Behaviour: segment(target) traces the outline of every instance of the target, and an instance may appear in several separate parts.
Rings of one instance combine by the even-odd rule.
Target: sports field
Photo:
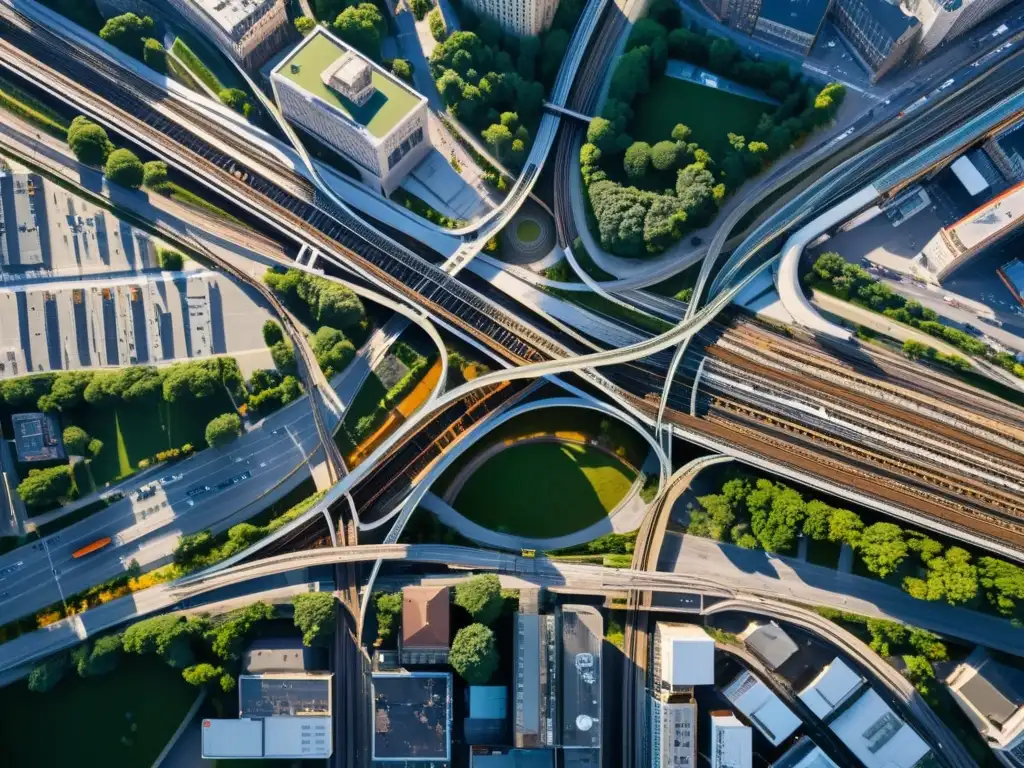
[[[493,530],[529,537],[546,538],[575,532],[603,518],[624,498],[635,478],[634,471],[610,454],[589,446],[549,442],[533,442],[512,446],[492,456],[475,470],[458,494],[453,505],[460,513],[477,523]]]
[[[713,159],[721,161],[731,148],[726,137],[729,132],[749,137],[756,127],[762,113],[771,110],[771,106],[740,96],[664,75],[655,80],[647,94],[637,98],[633,106],[635,115],[631,125],[631,133],[637,141],[645,141],[652,145],[660,141],[670,139],[672,129],[678,122],[689,126],[692,131],[691,140],[709,152]]]

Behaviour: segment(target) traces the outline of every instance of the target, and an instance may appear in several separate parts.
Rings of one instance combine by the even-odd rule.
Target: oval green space
[[[518,223],[516,230],[516,236],[519,241],[523,243],[534,243],[541,235],[541,227],[539,223],[533,219],[525,218]]]
[[[453,505],[465,517],[492,530],[526,537],[549,538],[579,531],[606,516],[626,495],[635,479],[635,471],[614,456],[596,448],[570,443],[534,442],[511,446],[492,456],[476,469],[459,492]]]

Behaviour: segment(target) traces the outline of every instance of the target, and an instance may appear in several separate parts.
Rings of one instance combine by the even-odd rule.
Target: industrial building
[[[515,619],[516,626],[514,639],[515,677],[514,726],[513,743],[517,748],[553,747],[556,743],[555,731],[557,720],[558,687],[555,621],[555,616],[517,613]]]
[[[819,718],[824,720],[846,702],[852,700],[865,684],[865,680],[838,657],[824,669],[798,694],[802,702]]]
[[[766,684],[748,670],[744,670],[722,690],[723,695],[760,731],[773,746],[778,746],[792,735],[801,725],[801,721]]]
[[[654,643],[654,675],[656,691],[668,693],[687,693],[696,685],[710,685],[714,683],[714,640],[698,625],[657,622]]]
[[[664,701],[656,697],[651,698],[651,768],[695,768],[697,757],[697,705],[695,701]]]
[[[285,0],[167,0],[181,15],[212,39],[245,68],[255,69],[272,57],[288,40],[292,33],[292,28],[288,20]]]
[[[979,647],[947,677],[946,684],[956,701],[986,740],[998,760],[1009,768],[1024,768],[1024,672],[999,663]]]
[[[371,675],[372,720],[373,724],[372,761],[424,763],[448,763],[451,759],[452,679],[451,673],[399,672],[378,672]]]
[[[753,37],[802,55],[807,55],[815,43],[830,6],[832,0],[762,0],[757,20],[754,26]]]
[[[991,244],[1024,223],[1024,181],[985,203],[952,225],[941,229],[935,234],[922,250],[924,264],[941,280],[979,254]],[[962,174],[961,178],[970,193],[973,188],[980,191],[988,186],[983,179],[975,185],[973,175]]]
[[[48,248],[48,239],[42,235],[46,232],[45,220],[45,199],[42,194],[41,178],[37,174],[0,172],[0,267],[4,271],[21,268],[33,269],[45,265],[44,248]]]
[[[427,99],[322,27],[318,27],[272,70],[271,83],[284,116],[354,165],[363,182],[375,190],[390,194],[427,154],[431,146],[427,123]]]
[[[552,23],[560,0],[466,0],[466,4],[478,14],[496,21],[505,31],[520,36],[536,36],[548,30]]]
[[[438,665],[447,663],[450,646],[450,589],[445,586],[409,586],[402,589],[402,632],[399,643],[401,664]]]
[[[772,768],[837,768],[836,763],[831,759],[809,738],[805,736],[799,740],[772,764]]]
[[[828,723],[830,729],[835,733],[866,768],[915,768],[930,752],[928,744],[885,703],[878,693],[868,687],[862,694]]]
[[[883,0],[835,0],[832,9],[832,17],[837,29],[862,64],[871,74],[871,81],[875,82],[901,63],[912,50],[921,26],[917,17],[903,11],[900,5]]]
[[[563,605],[558,614],[561,631],[562,652],[561,659],[560,745],[563,749],[563,762],[567,765],[589,765],[600,766],[602,702],[602,677],[601,656],[604,634],[603,617],[594,607],[586,605]]]
[[[710,713],[710,740],[709,747],[711,768],[752,768],[752,732],[750,727],[745,725],[730,711],[716,711]]]
[[[791,657],[797,652],[798,648],[795,642],[773,621],[762,624],[751,622],[745,631],[738,635],[738,639],[744,643],[746,647],[772,669],[778,669]]]

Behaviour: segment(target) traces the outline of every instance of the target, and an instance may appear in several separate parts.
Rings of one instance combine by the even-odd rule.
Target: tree
[[[249,101],[246,93],[238,88],[224,88],[219,91],[218,98],[221,103],[247,118],[249,117],[252,109],[252,105]]]
[[[220,658],[226,660],[233,660],[238,658],[247,639],[258,624],[273,619],[274,615],[273,606],[262,602],[257,602],[228,613],[226,619],[217,625],[206,634],[211,641],[211,650]]]
[[[17,492],[26,505],[32,508],[38,509],[54,505],[67,498],[72,488],[70,468],[65,464],[44,469],[30,469],[28,475],[17,485]]]
[[[650,157],[651,163],[654,168],[659,171],[670,171],[676,168],[678,161],[679,152],[676,142],[666,140],[658,142],[651,148]]]
[[[934,634],[926,630],[918,628],[911,628],[908,640],[909,644],[917,653],[922,655],[932,661],[945,661],[948,657],[948,650],[944,643]]]
[[[430,0],[412,0],[411,5],[412,12],[417,20],[422,20],[432,8],[432,4]]]
[[[958,547],[950,547],[944,555],[932,557],[928,563],[927,583],[928,599],[932,600],[945,599],[950,605],[957,605],[970,601],[976,596],[978,588],[978,579],[977,568],[971,564],[971,555],[965,550]]]
[[[859,553],[869,571],[883,578],[896,570],[906,556],[908,549],[903,530],[893,523],[879,522],[864,529],[856,546]]]
[[[299,34],[304,37],[313,31],[316,27],[316,23],[314,19],[306,16],[300,16],[294,19],[294,25]]]
[[[931,683],[934,679],[935,675],[931,662],[923,656],[915,655],[904,655],[903,659],[905,666],[904,675],[912,682],[919,693],[924,696],[929,695]]]
[[[828,539],[830,521],[834,511],[832,507],[819,500],[812,500],[806,504],[803,526],[803,533],[813,539],[819,541],[823,541]]]
[[[314,336],[312,347],[318,363],[321,369],[328,378],[344,370],[355,356],[356,352],[354,345],[339,330],[323,325]]]
[[[205,619],[194,617],[187,618],[176,615],[163,615],[137,622],[128,628],[123,635],[123,647],[125,652],[141,655],[155,653],[173,668],[182,669],[191,665],[194,659],[191,644],[193,639],[202,634],[208,626]]]
[[[941,554],[943,550],[943,545],[939,542],[921,533],[912,532],[908,535],[907,542],[910,551],[917,553],[923,563],[927,564],[931,559]]]
[[[379,60],[381,40],[386,30],[386,23],[378,7],[372,3],[365,2],[345,8],[338,16],[333,24],[333,28],[341,39],[367,56],[375,60]]]
[[[986,556],[979,558],[978,565],[981,586],[986,590],[986,596],[990,603],[1004,616],[1013,616],[1020,608],[1020,601],[1024,601],[1024,569],[1014,564],[995,558]]]
[[[436,8],[428,14],[428,24],[431,34],[435,41],[440,42],[445,42],[447,35],[447,29],[439,8]]]
[[[75,648],[72,652],[72,660],[79,676],[84,677],[97,676],[106,674],[116,669],[121,657],[123,649],[121,636],[117,634],[108,634],[98,638],[93,642],[86,642]]]
[[[539,71],[539,79],[543,82],[549,84],[553,83],[565,54],[570,40],[569,32],[561,29],[552,29],[544,37],[542,42]]]
[[[683,18],[682,13],[678,5],[672,0],[655,0],[649,5],[647,13],[649,19],[656,21],[666,29],[673,30],[682,26],[683,22]]]
[[[691,134],[692,132],[690,128],[683,124],[679,123],[674,126],[671,133],[671,139],[677,142],[685,143]]]
[[[270,347],[270,351],[272,359],[277,370],[284,375],[289,375],[297,373],[297,365],[293,346],[289,340],[283,340],[274,344]]]
[[[501,613],[504,603],[501,594],[500,582],[497,576],[493,574],[481,574],[459,582],[455,589],[455,604],[461,607],[469,613],[475,621],[485,625],[491,625]]]
[[[459,74],[455,71],[451,69],[446,69],[436,83],[438,90],[447,106],[452,106],[456,104],[461,100],[463,90],[466,85]]]
[[[618,135],[612,123],[603,117],[593,117],[589,123],[587,133],[587,143],[594,146],[603,153],[613,153],[617,148],[617,141]]]
[[[647,92],[650,85],[650,55],[651,49],[647,46],[640,46],[624,54],[619,58],[611,79],[609,94],[612,98],[622,100],[628,104],[633,102],[636,96]]]
[[[209,530],[205,530],[189,534],[182,535],[179,539],[173,552],[173,562],[177,566],[188,571],[194,569],[201,558],[210,553],[216,545],[216,541]]]
[[[39,693],[44,693],[53,689],[63,678],[71,665],[69,653],[62,652],[47,658],[32,668],[28,676],[28,690]]]
[[[157,191],[167,183],[168,179],[168,168],[167,164],[161,161],[151,161],[144,164],[143,185],[147,188]]]
[[[484,139],[490,146],[494,148],[496,156],[501,160],[503,147],[512,140],[512,134],[507,126],[500,124],[494,124],[485,129],[481,134]]]
[[[449,662],[453,669],[471,685],[482,685],[488,682],[498,666],[498,658],[492,630],[482,624],[476,623],[460,629],[454,638],[449,656]]]
[[[928,345],[914,339],[906,339],[903,344],[902,349],[904,355],[911,360],[917,360],[928,357],[931,349]]]
[[[802,524],[805,512],[803,499],[796,490],[760,479],[754,489],[747,498],[747,508],[751,516],[751,529],[764,549],[770,552],[786,551],[793,546],[797,532]]]
[[[856,513],[845,509],[834,509],[829,522],[829,529],[828,538],[830,542],[845,544],[855,547],[859,541],[864,527],[862,520]]]
[[[275,320],[266,320],[262,329],[262,333],[265,344],[270,347],[284,340],[284,334],[280,325]]]
[[[656,41],[660,40],[666,43],[668,33],[667,29],[660,23],[654,19],[648,17],[640,19],[634,24],[627,42],[626,50],[631,50],[640,46],[650,46]]]
[[[153,38],[145,38],[143,42],[143,49],[142,56],[144,63],[152,69],[162,74],[166,74],[167,70],[167,55],[163,45],[160,41]]]
[[[182,676],[187,683],[196,686],[205,686],[216,680],[218,680],[223,673],[223,669],[205,662],[187,667],[182,672]]]
[[[133,189],[137,189],[142,185],[144,178],[144,168],[142,163],[134,153],[127,149],[114,149],[109,155],[106,162],[104,174],[108,181]]]
[[[708,58],[709,68],[717,72],[728,75],[730,67],[739,55],[739,48],[729,39],[716,37],[711,44],[709,48]]]
[[[215,360],[203,360],[187,363],[180,363],[171,366],[165,371],[162,384],[164,399],[171,403],[188,400],[196,400],[211,396],[221,384],[219,373]]]
[[[623,161],[623,167],[628,177],[633,180],[640,180],[646,175],[651,159],[651,149],[649,144],[645,142],[635,142],[626,150]]]
[[[391,67],[391,71],[395,76],[404,81],[411,84],[413,82],[412,69],[411,65],[407,59],[395,58],[392,62]]]
[[[382,640],[386,640],[392,633],[395,621],[402,610],[402,592],[378,594],[375,602],[378,637]]]
[[[303,633],[303,643],[307,646],[320,645],[325,644],[330,636],[334,634],[336,628],[337,602],[333,593],[329,592],[313,592],[297,595],[292,602],[294,609],[294,623]]]
[[[211,448],[217,448],[225,446],[235,440],[241,432],[241,420],[237,413],[226,413],[211,419],[206,427],[205,434],[206,439]]]
[[[185,259],[184,255],[180,252],[164,248],[159,248],[157,253],[158,257],[158,265],[162,270],[173,271],[180,271],[183,267]]]
[[[81,403],[85,392],[94,375],[87,371],[69,371],[58,374],[53,378],[49,392],[40,396],[37,402],[39,409],[45,411],[58,411],[65,412],[74,408]]]
[[[84,116],[79,116],[73,120],[68,130],[68,144],[78,160],[87,165],[99,166],[104,164],[112,149],[112,145],[104,129]]]
[[[85,455],[89,442],[89,436],[84,430],[79,427],[73,425],[64,429],[62,437],[65,449],[68,454],[81,456]]]
[[[136,14],[130,12],[109,18],[99,32],[99,36],[105,41],[134,57],[141,60],[143,56],[143,39],[152,37],[154,26],[153,19],[147,16],[140,17]]]

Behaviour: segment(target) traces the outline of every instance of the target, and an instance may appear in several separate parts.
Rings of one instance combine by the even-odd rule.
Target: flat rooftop
[[[234,29],[247,20],[250,16],[262,14],[280,0],[189,0],[203,11],[228,33],[232,33]]]
[[[763,0],[760,8],[759,17],[764,18],[808,34],[814,34],[819,27],[830,5],[830,0]]]
[[[563,652],[562,663],[562,746],[567,747],[582,747],[598,749],[601,744],[601,650],[603,642],[603,620],[599,613],[589,605],[570,606],[563,606],[561,614]]]
[[[22,462],[43,461],[59,459],[64,457],[64,451],[61,432],[56,417],[49,413],[18,413],[11,417],[18,460]]]
[[[402,119],[423,99],[419,94],[386,75],[377,65],[371,62],[372,76],[371,80],[375,92],[365,105],[359,106],[330,88],[324,83],[321,76],[338,58],[350,51],[367,60],[319,26],[316,31],[308,36],[277,68],[276,74],[342,112],[377,138],[382,138],[389,134]]]
[[[372,760],[377,761],[449,761],[451,756],[452,676],[448,673],[381,673],[372,675],[373,729]]]
[[[978,208],[946,230],[953,241],[966,250],[975,247],[1004,231],[1020,224],[1021,217],[1024,213],[1024,183],[1020,183]]]
[[[331,673],[314,675],[301,675],[282,674],[274,675],[240,675],[239,680],[239,716],[254,718],[277,716],[329,716],[331,712]]]

